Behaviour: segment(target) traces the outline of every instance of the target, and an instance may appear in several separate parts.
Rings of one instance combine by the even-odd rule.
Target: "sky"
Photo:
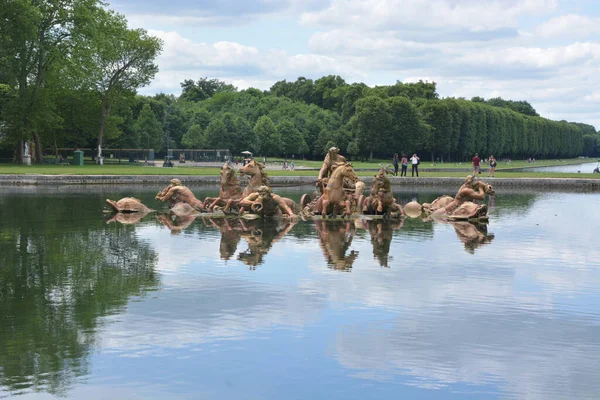
[[[266,90],[279,80],[295,81],[300,76],[313,79],[332,74],[341,76],[348,83],[363,82],[371,86],[423,80],[436,82],[441,97],[501,97],[505,99],[529,101],[540,115],[551,119],[590,123],[600,130],[600,2],[593,0],[236,0],[113,0],[109,6],[126,16],[132,28],[143,28],[164,40],[164,49],[158,60],[160,72],[149,86],[141,90],[141,94],[169,93],[180,94],[180,84],[184,79],[217,78],[242,89],[253,87]]]

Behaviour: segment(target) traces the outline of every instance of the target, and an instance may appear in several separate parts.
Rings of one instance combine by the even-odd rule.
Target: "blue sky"
[[[160,72],[150,86],[141,91],[145,94],[163,92],[179,94],[181,81],[205,76],[224,80],[240,88],[255,87],[266,90],[279,79],[295,80],[300,75],[315,79],[328,74],[340,75],[348,82],[360,81],[372,85],[423,80],[435,81],[442,96],[466,97],[481,96],[487,98],[499,96],[508,99],[529,101],[544,117],[590,123],[600,130],[600,4],[591,0],[242,0],[173,0],[167,3],[159,0],[113,0],[110,7],[126,15],[132,27],[142,27],[164,40],[164,50],[158,61]]]

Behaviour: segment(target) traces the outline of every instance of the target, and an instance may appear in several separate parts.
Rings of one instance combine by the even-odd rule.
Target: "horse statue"
[[[256,193],[261,186],[271,187],[270,186],[269,178],[262,164],[257,163],[254,159],[239,169],[239,174],[246,175],[250,178],[248,184],[244,190],[241,197],[246,198],[253,193]],[[281,198],[293,212],[297,212],[298,208],[297,204],[292,199],[281,197]]]
[[[359,201],[359,205],[362,205],[362,210],[363,214],[376,214],[396,217],[396,218],[404,215],[402,208],[394,199],[391,188],[391,183],[387,175],[387,169],[383,166],[375,177],[374,175],[374,180],[370,195],[362,202]]]
[[[219,196],[215,198],[207,197],[202,204],[202,208],[211,211],[216,207],[223,207],[223,210],[229,210],[235,200],[239,200],[243,198],[242,193],[243,192],[238,177],[237,179],[236,171],[231,167],[229,163],[225,163],[221,168],[220,173],[220,180],[221,186]]]
[[[323,195],[318,199],[312,212],[325,216],[330,215],[336,216],[339,207],[346,209],[343,215],[351,215],[351,200],[347,198],[346,192],[344,188],[344,179],[347,178],[355,182],[359,180],[350,163],[342,162],[338,162],[333,165],[333,171],[326,185],[323,189]]]

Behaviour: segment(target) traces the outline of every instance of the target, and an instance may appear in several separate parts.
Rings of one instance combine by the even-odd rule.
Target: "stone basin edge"
[[[219,184],[219,176],[192,175],[76,175],[0,174],[0,184],[17,186],[24,185],[97,185],[106,184],[110,185],[121,184],[167,184],[170,179],[178,178],[185,184]],[[496,178],[480,177],[496,187],[515,187],[532,188],[536,187],[551,188],[561,188],[595,190],[600,190],[600,179],[578,178]],[[464,182],[464,178],[456,177],[389,177],[394,186],[428,186],[459,185]],[[280,185],[297,186],[312,185],[316,182],[316,177],[304,176],[272,176],[269,181],[275,186]],[[367,185],[373,182],[372,176],[360,177]]]

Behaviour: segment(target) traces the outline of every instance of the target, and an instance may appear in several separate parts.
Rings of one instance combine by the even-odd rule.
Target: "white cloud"
[[[600,33],[600,18],[596,18],[573,14],[569,14],[553,18],[541,24],[534,29],[533,34],[540,37],[547,38],[587,38]]]
[[[304,24],[331,26],[359,26],[371,29],[389,28],[396,29],[402,29],[408,26],[424,28],[440,27],[449,28],[463,28],[475,32],[491,31],[502,28],[517,26],[518,18],[522,16],[544,14],[556,8],[557,0],[490,1],[454,0],[369,0],[365,1],[351,0],[334,0],[330,7],[324,10],[313,12],[302,13],[301,20]]]

